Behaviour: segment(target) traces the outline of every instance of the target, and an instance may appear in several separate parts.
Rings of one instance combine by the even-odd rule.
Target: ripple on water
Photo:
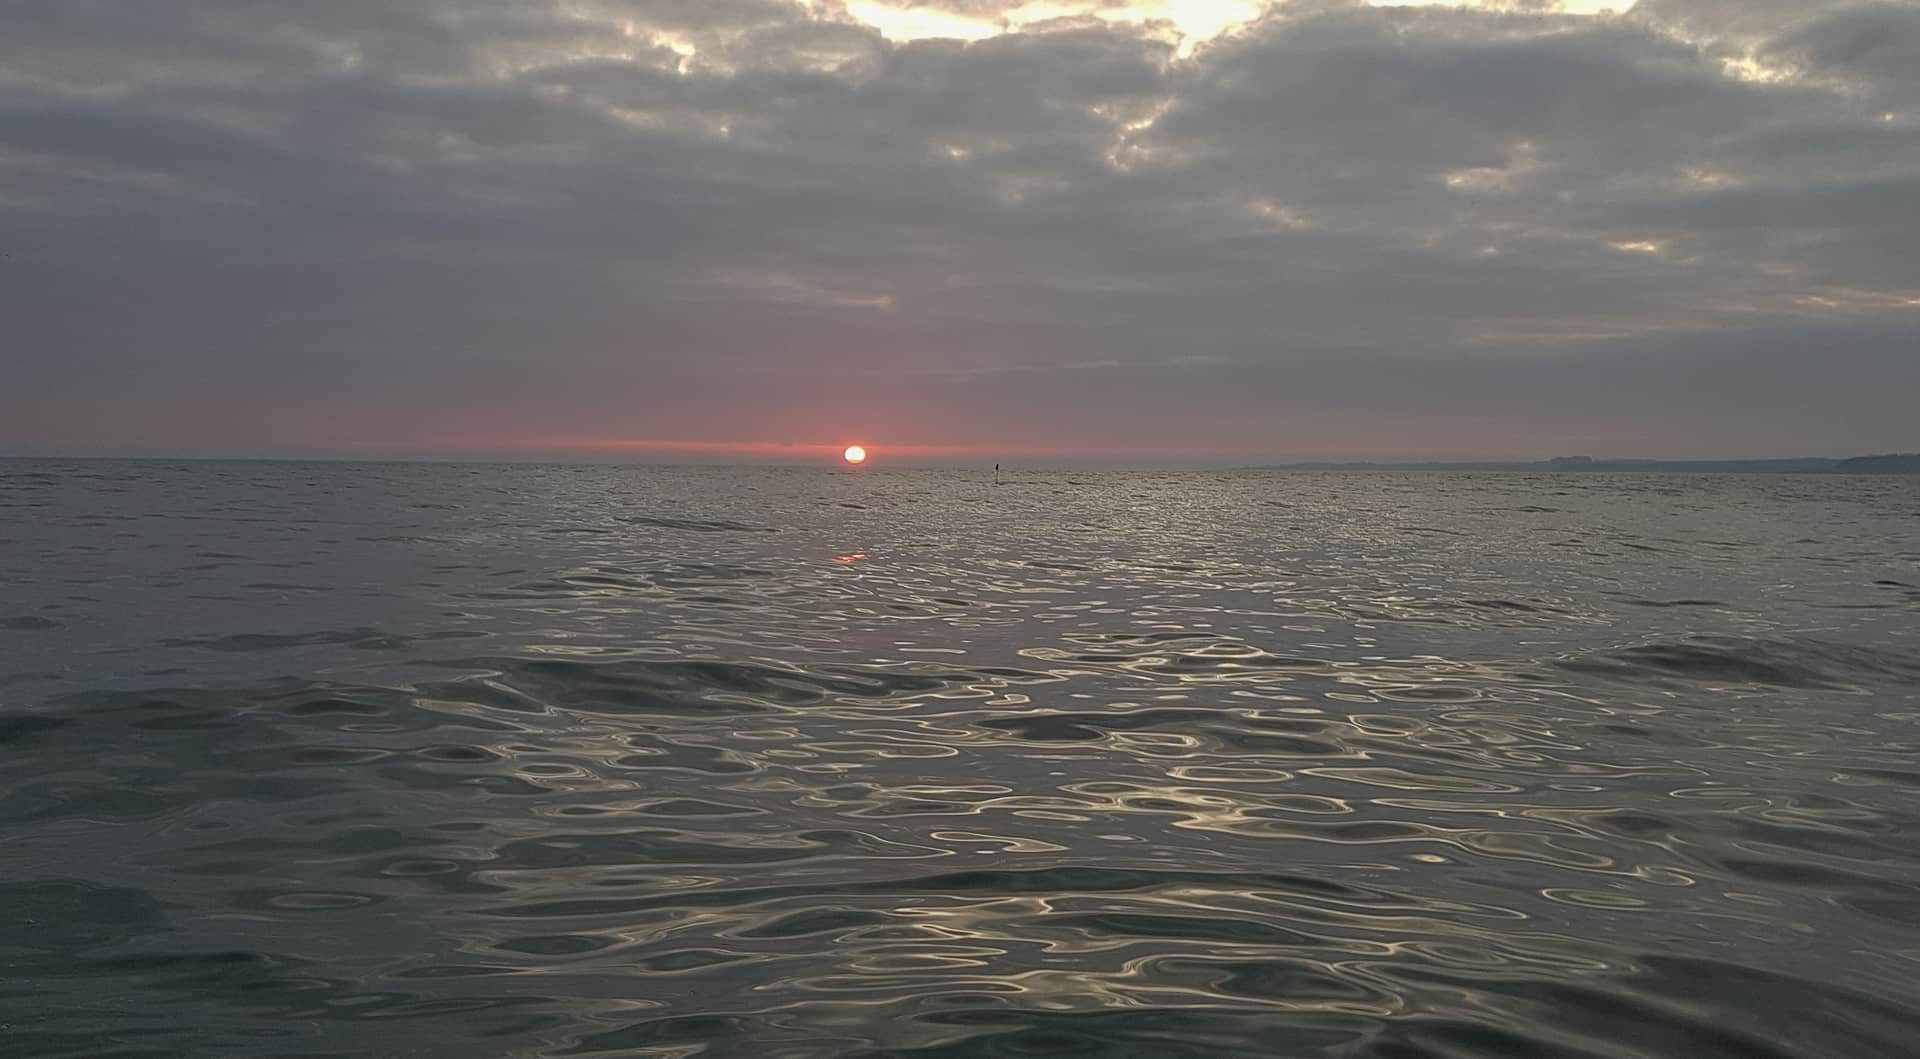
[[[10,831],[0,927],[6,1055],[1301,1056],[1837,1057],[1907,1055],[1920,1020],[1920,673],[1907,598],[1918,548],[1898,484],[1507,476],[1028,475],[1010,489],[952,476],[587,468],[311,468],[210,464],[76,478],[65,465],[21,486],[52,499],[8,543],[49,573],[20,583],[8,613],[60,616],[0,627],[17,658],[0,685],[28,708],[0,711],[0,820]],[[103,577],[120,515],[140,510],[155,547],[140,578]],[[169,614],[143,647],[116,614]]]

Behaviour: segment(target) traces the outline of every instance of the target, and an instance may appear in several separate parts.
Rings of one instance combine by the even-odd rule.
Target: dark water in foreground
[[[997,490],[976,475],[933,472],[7,461],[0,473],[0,1056],[857,1056],[1845,1057],[1915,1055],[1920,1043],[1920,480],[1840,477],[1024,474]]]

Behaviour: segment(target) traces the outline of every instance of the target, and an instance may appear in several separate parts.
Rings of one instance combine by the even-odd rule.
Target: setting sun
[[[857,465],[865,462],[867,458],[867,451],[861,445],[850,445],[844,450],[843,457],[847,463]]]

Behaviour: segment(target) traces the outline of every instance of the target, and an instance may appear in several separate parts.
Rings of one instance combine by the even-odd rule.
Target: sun
[[[868,456],[866,449],[859,445],[850,445],[843,451],[843,458],[847,463],[855,465],[864,463]]]

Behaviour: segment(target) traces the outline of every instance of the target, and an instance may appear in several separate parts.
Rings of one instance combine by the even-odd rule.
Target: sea
[[[1656,474],[1147,472],[1024,469],[752,468],[426,463],[2,460],[0,482],[0,1059],[215,1057],[1190,1057],[1839,1059],[1920,1055],[1920,477]]]

